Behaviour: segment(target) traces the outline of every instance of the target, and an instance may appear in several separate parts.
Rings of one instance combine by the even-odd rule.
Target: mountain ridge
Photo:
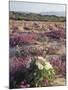
[[[41,15],[52,15],[61,16],[65,16],[65,12],[61,11],[56,11],[58,12],[49,11],[51,12],[40,12]]]

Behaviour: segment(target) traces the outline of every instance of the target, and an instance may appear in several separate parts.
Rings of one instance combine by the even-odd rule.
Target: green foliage
[[[51,81],[53,81],[55,77],[55,74],[53,69],[46,70],[45,67],[46,66],[42,66],[44,67],[42,70],[38,68],[38,66],[36,64],[36,59],[33,58],[33,59],[30,64],[30,68],[29,66],[27,74],[25,74],[25,80],[29,83],[31,87],[37,87],[46,86],[43,84],[43,80],[48,80],[48,85],[50,85]]]

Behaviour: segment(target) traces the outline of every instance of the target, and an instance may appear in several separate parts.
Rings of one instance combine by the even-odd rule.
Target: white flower
[[[48,62],[46,60],[45,64],[45,68],[46,70],[53,69],[52,65]]]
[[[42,70],[44,68],[43,65],[38,62],[36,62],[36,66],[37,65],[39,70]]]
[[[40,64],[44,65],[46,61],[46,59],[40,56],[39,55],[37,62],[42,63]]]
[[[40,56],[38,56],[38,59],[44,61],[44,63],[46,59]]]
[[[39,69],[41,69],[45,68],[46,70],[53,69],[52,65],[44,58],[42,57],[38,57],[38,61],[37,59],[36,64],[37,65]]]

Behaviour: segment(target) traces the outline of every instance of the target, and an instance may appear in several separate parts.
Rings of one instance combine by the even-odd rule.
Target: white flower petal
[[[39,70],[42,70],[43,69],[43,65],[37,62],[36,61],[36,65],[37,65]]]
[[[53,69],[52,65],[48,62],[45,62],[45,68],[46,70]]]

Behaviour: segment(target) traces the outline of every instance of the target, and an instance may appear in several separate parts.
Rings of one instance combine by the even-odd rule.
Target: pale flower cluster
[[[53,69],[52,65],[48,62],[46,60],[45,64],[45,68],[46,70]]]
[[[38,62],[36,62],[36,66],[37,65],[39,70],[42,70],[44,68],[43,65]]]
[[[46,60],[46,59],[42,57],[38,57],[38,61],[37,59],[36,64],[37,65],[39,70],[42,70],[44,67],[46,70],[53,69],[52,65],[47,61]]]

